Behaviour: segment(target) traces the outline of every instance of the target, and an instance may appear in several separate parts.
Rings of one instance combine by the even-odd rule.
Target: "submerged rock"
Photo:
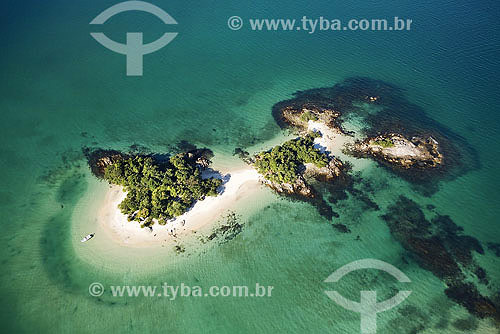
[[[487,296],[479,290],[477,285],[469,282],[470,277],[476,276],[480,284],[484,285],[483,291],[487,291],[489,285],[486,271],[478,265],[474,259],[473,252],[484,255],[484,251],[479,241],[471,236],[463,235],[463,229],[451,220],[450,216],[438,215],[430,221],[425,217],[423,211],[417,203],[403,196],[402,195],[394,205],[389,206],[387,214],[380,216],[387,224],[391,234],[413,257],[421,267],[431,272],[445,283],[448,288],[444,291],[450,299],[463,306],[472,314],[480,318],[492,318],[500,322],[500,312],[496,301]]]
[[[445,294],[451,299],[465,307],[470,313],[480,318],[492,318],[499,322],[500,322],[500,314],[498,308],[491,299],[482,295],[472,283],[463,283],[461,282],[446,289]]]
[[[332,224],[332,227],[336,229],[338,231],[342,233],[351,233],[351,231],[347,226],[343,224],[338,223],[336,224]]]
[[[254,161],[249,152],[242,149],[243,148],[238,147],[234,149],[233,156],[237,156],[246,163],[248,164],[252,164]]]

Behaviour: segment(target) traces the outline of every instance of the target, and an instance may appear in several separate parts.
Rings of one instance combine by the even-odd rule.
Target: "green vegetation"
[[[376,141],[373,142],[374,145],[378,145],[383,147],[384,148],[388,148],[393,147],[395,146],[392,140],[388,138],[385,139]]]
[[[318,119],[318,117],[309,111],[307,111],[303,113],[302,114],[300,117],[301,120],[305,122],[308,122],[310,120],[317,121]]]
[[[280,183],[292,183],[296,181],[299,176],[299,167],[306,163],[312,163],[321,168],[327,166],[328,162],[327,155],[314,148],[314,138],[320,134],[311,133],[306,136],[288,141],[279,146],[274,147],[273,149],[267,152],[261,152],[256,157],[255,168],[267,179],[273,182]]]
[[[206,196],[217,196],[217,189],[223,181],[214,178],[202,179],[200,171],[192,159],[187,158],[186,154],[179,154],[169,159],[169,163],[159,164],[149,157],[137,156],[117,161],[106,167],[104,177],[109,183],[123,186],[128,196],[118,205],[121,211],[128,216],[129,221],[135,220],[142,223],[141,227],[153,225],[156,218],[161,225],[166,224],[167,220],[182,214],[196,201],[202,199]]]

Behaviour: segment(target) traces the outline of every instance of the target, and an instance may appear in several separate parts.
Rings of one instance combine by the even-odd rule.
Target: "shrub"
[[[314,114],[309,111],[305,111],[300,117],[301,120],[305,122],[308,122],[310,120],[317,121],[318,119],[318,117]]]
[[[394,147],[395,146],[392,140],[388,138],[380,140],[377,141],[374,141],[373,144],[376,145],[380,146],[384,148]]]

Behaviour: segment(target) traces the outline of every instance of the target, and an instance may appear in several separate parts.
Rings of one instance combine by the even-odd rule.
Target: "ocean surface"
[[[97,29],[115,40],[124,42],[126,31],[143,31],[146,43],[157,39],[166,27],[148,13],[130,12],[114,17],[101,27],[90,27],[89,22],[115,1],[7,1],[2,2],[0,69],[0,225],[0,333],[360,333],[360,315],[336,305],[323,291],[336,289],[349,299],[359,300],[359,290],[377,290],[381,301],[408,287],[414,292],[400,306],[377,315],[378,333],[500,333],[492,319],[479,319],[444,294],[445,284],[431,272],[421,267],[392,235],[382,217],[401,195],[416,202],[429,220],[437,213],[448,216],[468,235],[480,241],[485,253],[473,256],[488,275],[489,285],[480,287],[482,293],[498,301],[500,286],[500,260],[492,245],[500,243],[500,209],[498,148],[500,144],[500,53],[499,2],[491,0],[469,1],[262,1],[150,1],[167,11],[179,24],[167,28],[180,34],[166,48],[145,57],[143,77],[125,77],[125,56],[110,52],[88,35]],[[426,194],[373,161],[358,170],[362,188],[381,209],[369,211],[358,198],[350,196],[330,206],[338,214],[332,222],[347,225],[352,233],[340,233],[310,204],[265,195],[257,210],[238,209],[244,229],[235,239],[177,255],[172,251],[153,249],[148,251],[100,245],[102,252],[92,252],[92,243],[80,244],[79,239],[88,232],[108,186],[91,176],[82,149],[86,147],[170,153],[183,141],[214,150],[217,160],[230,165],[236,146],[252,151],[272,147],[284,134],[271,115],[271,107],[300,90],[333,86],[353,77],[363,77],[386,82],[402,90],[407,101],[419,107],[427,116],[463,137],[474,152],[475,167],[440,182],[436,192]],[[248,18],[295,18],[324,16],[333,19],[405,17],[413,20],[411,31],[327,31],[310,34],[302,31],[252,32],[246,25],[239,32],[228,29],[227,20],[232,15]],[[271,297],[250,298],[218,297],[205,298],[113,297],[108,291],[100,297],[90,296],[88,286],[95,282],[109,285],[197,285],[202,287],[258,284],[275,287]],[[364,258],[380,259],[397,267],[413,281],[409,287],[382,273],[369,270],[350,274],[336,285],[323,281],[340,266]]]

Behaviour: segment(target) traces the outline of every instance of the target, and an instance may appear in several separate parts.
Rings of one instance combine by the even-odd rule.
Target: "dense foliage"
[[[169,219],[183,214],[195,201],[203,199],[206,195],[211,196],[217,196],[217,189],[223,181],[214,178],[202,179],[200,170],[195,163],[184,154],[180,154],[170,158],[168,163],[159,165],[150,157],[138,156],[120,160],[106,167],[104,177],[109,183],[123,186],[127,194],[126,198],[120,203],[119,207],[124,214],[128,215],[128,219],[140,221],[143,227],[153,225],[155,218],[162,226]]]
[[[305,122],[308,122],[310,120],[317,121],[318,119],[318,117],[309,111],[305,111],[300,117],[301,120]]]
[[[373,142],[374,145],[378,145],[384,148],[388,148],[393,147],[395,146],[392,140],[388,138],[380,140],[378,140]]]
[[[288,141],[279,146],[275,147],[269,151],[260,153],[256,157],[255,168],[267,179],[273,182],[282,183],[292,183],[296,181],[300,173],[299,168],[306,163],[312,163],[318,167],[325,167],[328,163],[328,159],[326,154],[322,153],[316,148],[314,148],[314,139],[317,134],[310,134],[306,136]]]

